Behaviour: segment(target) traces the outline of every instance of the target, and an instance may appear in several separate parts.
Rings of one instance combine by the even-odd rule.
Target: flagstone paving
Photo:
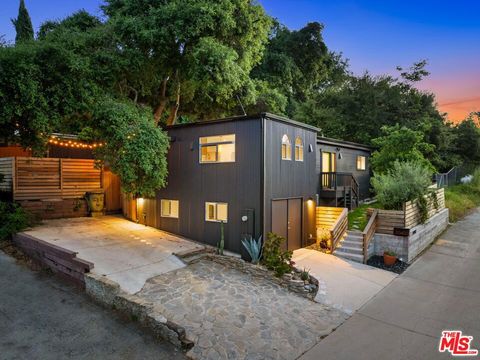
[[[311,348],[345,320],[347,315],[341,311],[308,300],[292,293],[265,279],[259,279],[217,263],[206,260],[200,260],[189,266],[154,277],[148,280],[138,295],[161,307],[167,318],[184,327],[188,338],[196,344],[187,355],[195,359],[295,359]]]

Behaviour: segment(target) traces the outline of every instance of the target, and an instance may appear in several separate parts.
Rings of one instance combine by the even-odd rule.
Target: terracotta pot
[[[383,255],[384,260],[384,264],[388,266],[390,266],[394,265],[397,259],[397,257],[395,256],[393,256],[386,254]]]

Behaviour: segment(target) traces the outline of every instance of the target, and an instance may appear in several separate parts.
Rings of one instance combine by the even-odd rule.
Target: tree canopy
[[[154,188],[164,185],[166,177],[165,155],[169,144],[161,127],[181,121],[199,121],[211,118],[264,111],[278,113],[319,127],[323,135],[374,146],[377,150],[374,160],[383,173],[398,159],[423,161],[441,171],[463,162],[480,162],[480,137],[477,112],[466,122],[456,125],[450,124],[438,109],[434,94],[416,89],[416,83],[429,75],[426,61],[420,60],[407,69],[398,66],[399,76],[365,74],[356,76],[349,72],[348,61],[328,48],[323,37],[324,25],[312,22],[297,30],[292,30],[272,19],[255,0],[105,0],[100,19],[81,9],[62,20],[49,20],[42,24],[35,39],[30,18],[22,0],[17,19],[12,21],[18,33],[15,45],[0,41],[0,123],[3,137],[41,153],[51,132],[81,133],[95,138],[100,136],[111,145],[96,154],[99,160],[108,161],[120,175],[125,188],[136,194],[153,194]],[[133,132],[137,135],[127,143],[136,145],[123,148],[121,142]],[[112,112],[101,111],[100,105]]]

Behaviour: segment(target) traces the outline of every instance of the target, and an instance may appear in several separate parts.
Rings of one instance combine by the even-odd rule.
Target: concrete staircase
[[[339,243],[333,253],[335,255],[342,258],[355,261],[363,264],[364,257],[363,250],[363,236],[361,232],[357,231],[352,231],[348,230],[346,235]]]

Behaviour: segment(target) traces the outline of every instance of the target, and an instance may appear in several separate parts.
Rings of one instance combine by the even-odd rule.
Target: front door
[[[272,203],[272,232],[285,238],[286,242],[284,248],[290,250],[295,250],[302,247],[302,198],[293,198],[295,199],[273,200]]]

